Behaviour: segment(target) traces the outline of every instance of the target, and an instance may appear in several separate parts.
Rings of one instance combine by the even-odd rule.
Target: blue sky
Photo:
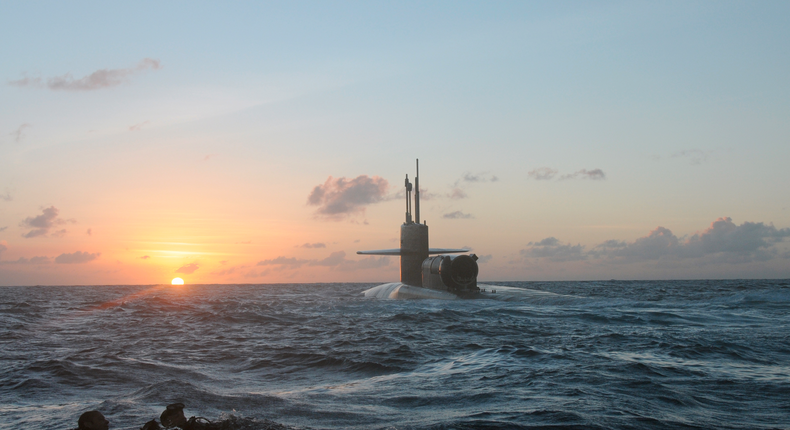
[[[357,259],[356,249],[390,248],[405,209],[397,194],[405,173],[413,174],[415,157],[422,161],[423,211],[435,246],[469,246],[485,258],[480,277],[493,280],[728,277],[790,277],[788,261],[790,114],[790,4],[783,2],[363,2],[201,3],[5,2],[0,5],[0,265],[1,284],[104,283],[159,283],[181,273],[190,282],[384,281],[397,276],[397,261]],[[350,211],[328,218],[306,200],[317,185],[351,202]],[[639,255],[637,244],[660,244],[662,227],[678,240],[640,259],[624,258],[623,249]],[[337,179],[382,178],[387,185],[370,195]],[[715,237],[729,244],[695,249],[694,239]],[[50,224],[41,235],[28,237],[35,218]]]

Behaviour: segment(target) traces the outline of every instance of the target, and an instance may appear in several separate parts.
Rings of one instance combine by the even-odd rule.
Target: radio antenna
[[[419,190],[419,161],[417,158],[416,163],[416,167],[417,171],[416,171],[414,187],[415,187],[415,220],[418,225],[420,222],[420,213]]]
[[[405,180],[406,198],[406,224],[412,224],[411,205],[411,197],[412,185],[408,179],[408,173]]]

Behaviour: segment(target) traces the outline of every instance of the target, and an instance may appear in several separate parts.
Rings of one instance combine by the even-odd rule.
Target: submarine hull
[[[367,297],[382,299],[427,299],[454,300],[462,298],[457,295],[446,291],[442,291],[419,287],[405,284],[401,282],[394,282],[377,286],[364,291],[363,294]]]

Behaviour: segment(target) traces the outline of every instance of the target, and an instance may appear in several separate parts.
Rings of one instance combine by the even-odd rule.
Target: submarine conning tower
[[[414,219],[412,219],[412,201],[411,197],[412,185],[409,181],[407,173],[405,181],[406,197],[406,218],[404,223],[401,227],[400,241],[401,261],[401,282],[405,284],[416,286],[422,286],[422,263],[429,255],[429,239],[428,226],[420,223],[419,200],[419,160],[416,162],[417,174],[415,175],[414,190],[415,195],[414,200]]]
[[[406,200],[405,222],[401,225],[400,248],[368,251],[358,251],[357,254],[368,255],[381,255],[400,256],[401,270],[401,283],[408,285],[458,293],[478,292],[476,280],[478,272],[477,259],[475,254],[454,256],[440,255],[431,258],[430,254],[448,254],[467,253],[469,249],[435,248],[429,248],[429,239],[428,226],[424,221],[420,224],[419,175],[419,160],[417,160],[417,171],[414,180],[414,186],[409,182],[408,173],[405,180]],[[414,205],[412,214],[412,189],[414,193]]]

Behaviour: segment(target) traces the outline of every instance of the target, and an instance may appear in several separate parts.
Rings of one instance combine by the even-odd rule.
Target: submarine
[[[400,228],[400,248],[362,251],[356,251],[361,255],[373,255],[400,256],[400,282],[387,283],[374,287],[363,292],[364,296],[391,299],[443,299],[476,298],[481,295],[481,290],[478,286],[477,279],[479,270],[477,262],[478,258],[475,254],[467,254],[470,249],[430,248],[427,222],[420,220],[419,175],[419,160],[417,160],[413,187],[407,175],[405,181],[406,208],[405,221]],[[414,193],[414,201],[412,207],[412,189]]]

